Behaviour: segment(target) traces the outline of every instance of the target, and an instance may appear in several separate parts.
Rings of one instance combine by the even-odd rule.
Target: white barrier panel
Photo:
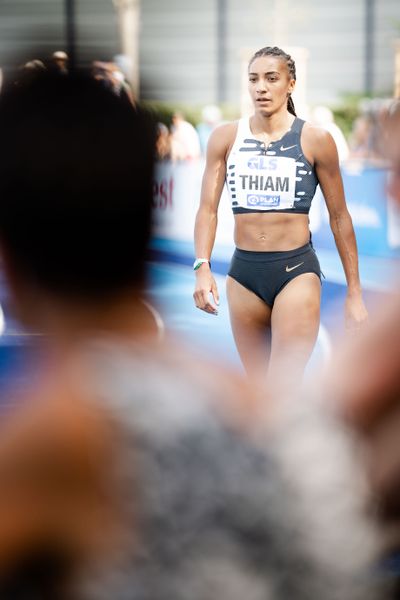
[[[179,241],[193,241],[194,223],[200,200],[201,182],[205,163],[203,159],[174,163],[168,162],[157,163],[154,184],[154,236]],[[218,214],[218,222],[216,244],[232,244],[234,221],[225,186],[221,198]]]
[[[353,220],[360,255],[400,259],[400,217],[398,207],[390,203],[385,193],[387,178],[387,170],[364,166],[354,170],[345,165],[341,167],[348,208]],[[154,185],[155,233],[156,237],[177,241],[193,242],[193,232],[196,213],[199,205],[202,175],[204,168],[204,160],[184,161],[176,163],[158,163]],[[329,223],[329,218],[322,193],[318,190],[312,204],[310,215],[310,226],[316,248],[330,250],[337,253]],[[233,245],[234,220],[225,185],[219,207],[216,246],[225,247]]]

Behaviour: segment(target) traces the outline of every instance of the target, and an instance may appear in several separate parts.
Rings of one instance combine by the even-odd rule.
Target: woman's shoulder
[[[307,121],[305,121],[303,126],[301,143],[306,154],[315,157],[319,157],[325,154],[329,155],[336,149],[336,145],[331,133],[324,128],[313,124]]]
[[[308,121],[304,121],[302,133],[304,138],[311,142],[318,144],[329,144],[330,140],[334,141],[331,133],[326,129],[320,126],[315,125]]]

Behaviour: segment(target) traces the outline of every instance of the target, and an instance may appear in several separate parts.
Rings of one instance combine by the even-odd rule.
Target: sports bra
[[[300,141],[304,121],[296,117],[289,131],[279,140],[271,142],[267,148],[263,141],[255,139],[250,129],[249,118],[239,119],[236,138],[227,159],[226,184],[231,201],[233,213],[268,212],[283,212],[308,214],[318,183],[318,179],[313,167],[305,157],[303,153]]]

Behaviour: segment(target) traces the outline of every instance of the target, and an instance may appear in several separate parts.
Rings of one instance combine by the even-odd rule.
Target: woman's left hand
[[[345,321],[346,329],[353,330],[359,329],[365,325],[368,321],[368,313],[362,298],[361,294],[348,294],[346,298],[345,305]]]

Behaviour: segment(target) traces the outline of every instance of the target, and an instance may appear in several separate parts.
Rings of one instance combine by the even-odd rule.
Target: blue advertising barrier
[[[351,214],[356,235],[359,254],[375,257],[390,258],[400,258],[400,219],[398,210],[395,205],[386,194],[386,185],[389,172],[385,169],[368,167],[360,168],[351,167],[351,163],[342,167],[342,175],[348,209]],[[313,202],[311,217],[313,237],[316,247],[331,250],[335,249],[334,240],[330,229],[328,214],[321,192],[319,190]]]
[[[400,270],[400,221],[399,210],[386,194],[388,171],[353,160],[341,166],[346,199],[356,233],[363,287],[375,290],[389,289],[393,284],[393,274]],[[193,260],[193,231],[195,217],[199,202],[201,178],[204,167],[204,161],[189,163],[161,163],[157,172],[155,187],[155,245],[160,261],[175,254],[178,261],[190,264]],[[314,244],[327,280],[340,285],[345,285],[344,274],[329,224],[329,218],[322,192],[318,188],[310,211],[310,224]],[[226,272],[233,249],[233,235],[234,221],[225,189],[219,206],[217,234],[213,254],[213,268],[221,261],[219,272]]]

